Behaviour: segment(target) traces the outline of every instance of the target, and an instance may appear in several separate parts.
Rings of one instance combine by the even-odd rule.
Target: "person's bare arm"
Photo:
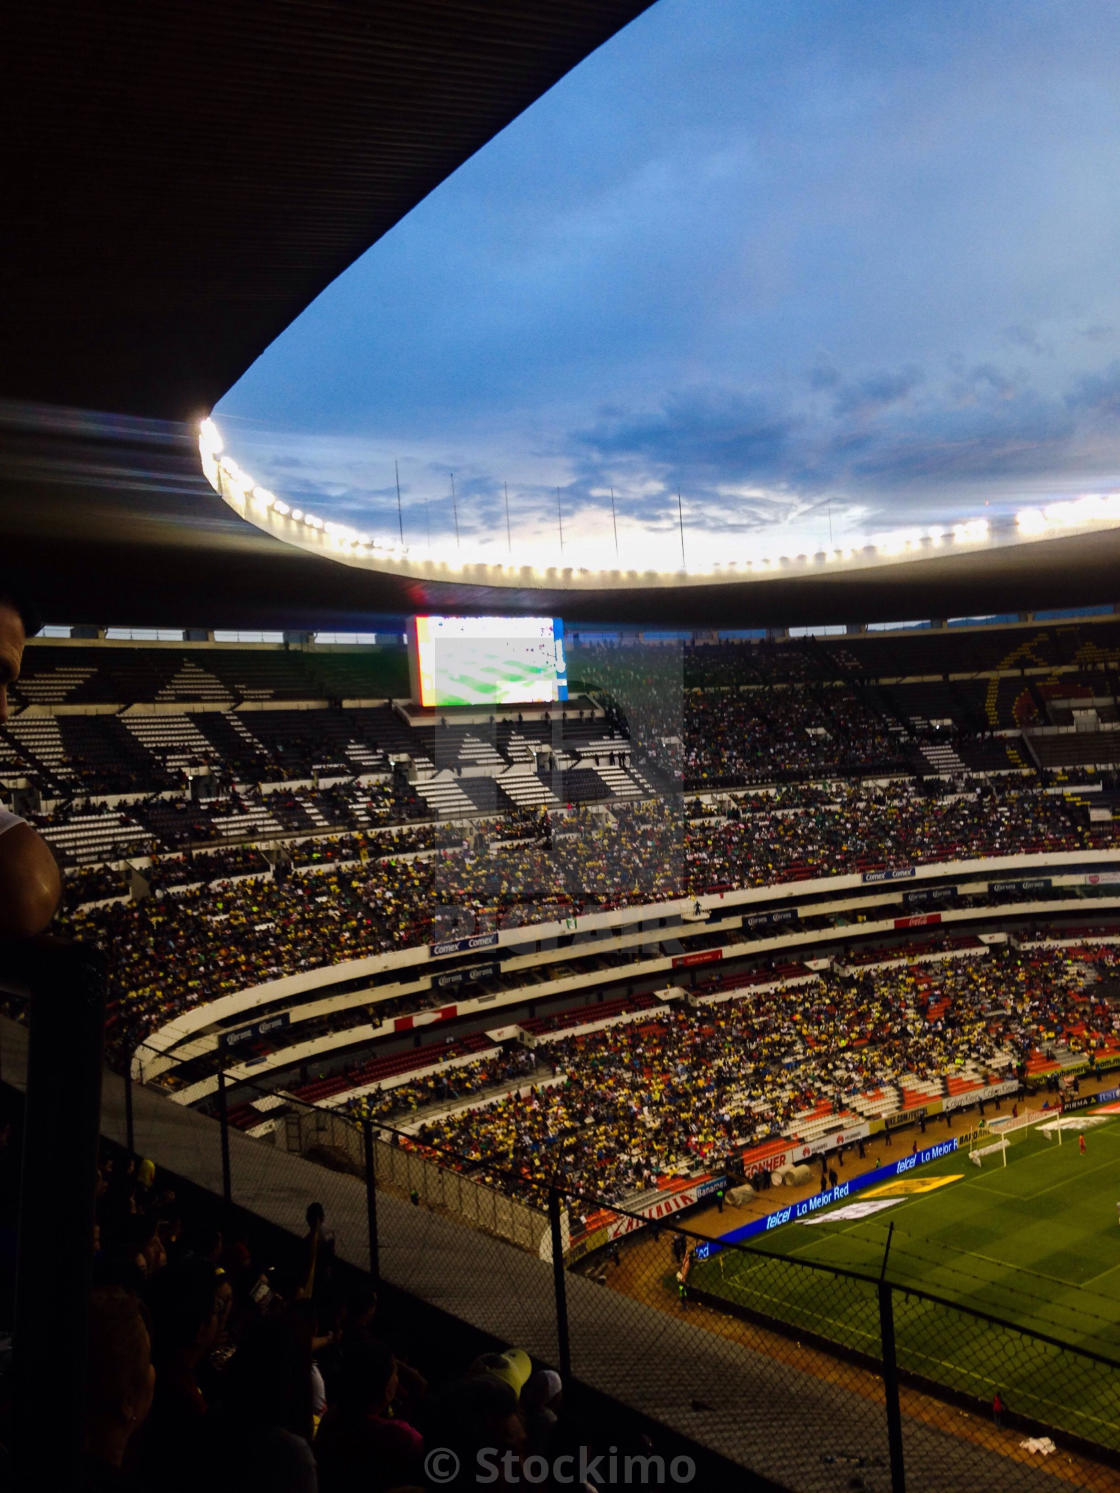
[[[30,825],[0,810],[0,937],[14,938],[34,936],[44,931],[54,915],[61,897],[61,878],[56,862],[47,844]]]

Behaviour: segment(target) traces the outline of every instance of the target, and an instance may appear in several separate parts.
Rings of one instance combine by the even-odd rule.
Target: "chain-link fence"
[[[1040,1488],[1051,1485],[1054,1471],[1086,1488],[1115,1488],[1120,1480],[1120,1358],[1105,1351],[1103,1328],[1089,1347],[1000,1320],[968,1300],[952,1301],[891,1280],[888,1259],[866,1275],[692,1229],[674,1209],[697,1201],[696,1190],[667,1195],[660,1220],[557,1186],[531,1186],[502,1167],[418,1143],[416,1136],[241,1084],[226,1094],[227,1187],[234,1203],[277,1215],[278,1202],[296,1230],[310,1198],[323,1202],[336,1249],[398,1287],[455,1315],[775,1484],[792,1489]]]
[[[208,1117],[137,1088],[131,1148],[304,1238],[308,1203],[320,1202],[327,1218],[320,1272],[337,1256],[490,1335],[762,1478],[788,1489],[1043,1489],[1055,1479],[1102,1491],[1120,1486],[1120,1356],[1112,1352],[1110,1324],[1092,1317],[1087,1302],[1053,1315],[1053,1333],[1017,1324],[1013,1289],[1001,1284],[997,1313],[962,1263],[938,1267],[955,1300],[892,1277],[892,1255],[860,1272],[775,1252],[767,1235],[749,1242],[724,1239],[712,1198],[687,1187],[640,1213],[560,1186],[532,1187],[499,1166],[419,1144],[414,1136],[240,1082],[222,1088]],[[127,1084],[110,1074],[102,1088],[102,1131],[124,1139]],[[22,1034],[3,1031],[4,1076],[21,1088]],[[678,1202],[709,1207],[701,1229],[675,1210]],[[905,1241],[898,1242],[894,1274],[910,1271]],[[1025,1319],[1038,1304],[1029,1281],[1021,1306]]]
[[[743,1464],[793,1488],[818,1486],[831,1469],[847,1468],[863,1487],[1040,1487],[1057,1468],[1086,1487],[1114,1488],[1120,1458],[1120,1360],[996,1320],[985,1312],[890,1282],[740,1244],[719,1245],[671,1221],[638,1227],[639,1219],[614,1209],[613,1239],[573,1267],[600,1288],[604,1302],[587,1337],[572,1333],[572,1370],[578,1377],[591,1362],[600,1373],[603,1342],[635,1345],[628,1373],[650,1377],[639,1356],[643,1321],[652,1308],[673,1324],[661,1336],[685,1346],[697,1422],[710,1432],[720,1422]],[[716,1337],[738,1349],[711,1374],[712,1349],[701,1340]],[[670,1382],[663,1373],[658,1387],[670,1394]]]

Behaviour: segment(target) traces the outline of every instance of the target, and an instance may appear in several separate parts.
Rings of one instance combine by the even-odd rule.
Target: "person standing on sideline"
[[[1005,1407],[998,1389],[994,1393],[992,1404],[993,1423],[998,1430],[1002,1427],[1002,1419]]]
[[[1086,1151],[1086,1145],[1084,1133],[1080,1133],[1078,1137],[1079,1154],[1085,1155]]]

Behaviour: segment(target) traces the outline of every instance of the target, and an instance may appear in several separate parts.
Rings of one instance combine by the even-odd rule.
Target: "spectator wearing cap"
[[[501,1353],[488,1353],[480,1355],[471,1366],[471,1373],[489,1373],[507,1383],[519,1399],[523,1387],[530,1377],[532,1372],[531,1359],[523,1349],[513,1348]]]
[[[456,1493],[473,1493],[480,1485],[479,1473],[485,1471],[486,1485],[501,1490],[524,1487],[517,1470],[529,1447],[525,1427],[518,1405],[518,1392],[506,1376],[476,1366],[466,1375],[442,1387],[430,1399],[424,1438],[431,1458],[438,1451],[446,1458],[435,1470],[448,1478],[439,1485]]]

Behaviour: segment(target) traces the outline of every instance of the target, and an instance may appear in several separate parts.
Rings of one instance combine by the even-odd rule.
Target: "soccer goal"
[[[969,1159],[977,1168],[982,1168],[985,1159],[998,1155],[1002,1156],[1002,1165],[1006,1168],[1009,1145],[1008,1137],[1004,1136],[993,1141],[989,1140],[983,1144],[974,1143],[969,1153]]]
[[[1034,1110],[1015,1115],[993,1117],[990,1121],[982,1122],[971,1137],[969,1160],[978,1167],[982,1167],[986,1159],[999,1158],[1004,1168],[1008,1163],[1008,1150],[1036,1130],[1061,1146],[1064,1128],[1079,1128],[1086,1123],[1083,1116],[1064,1117],[1053,1110]]]

